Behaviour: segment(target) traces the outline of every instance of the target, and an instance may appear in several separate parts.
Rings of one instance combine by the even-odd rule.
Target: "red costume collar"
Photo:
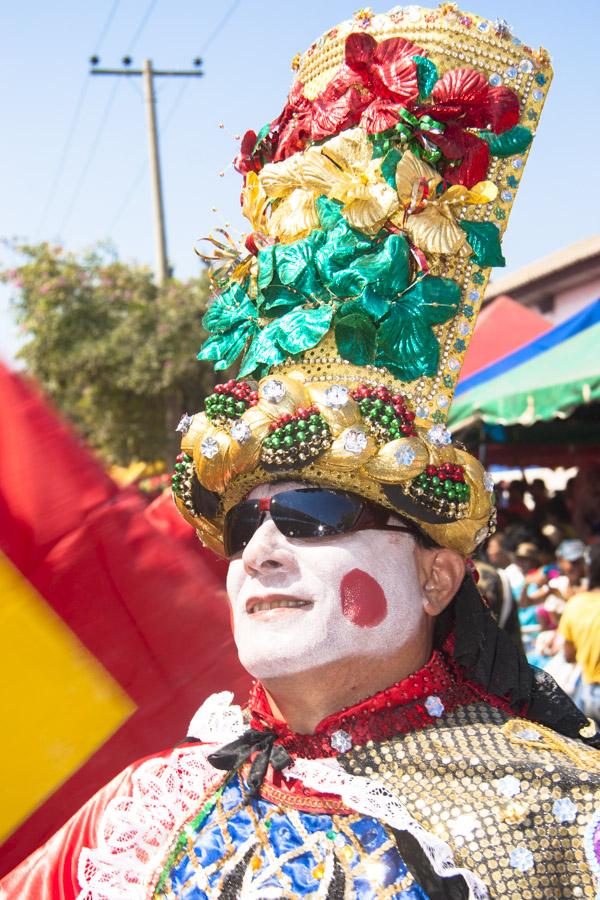
[[[481,688],[463,676],[451,658],[450,640],[444,647],[444,651],[435,650],[427,664],[421,669],[382,691],[352,706],[328,716],[319,723],[314,734],[297,734],[291,731],[285,722],[274,717],[264,689],[258,681],[252,687],[248,704],[251,727],[261,730],[269,729],[277,734],[278,740],[293,757],[318,758],[337,756],[345,742],[346,748],[364,745],[368,740],[379,741],[430,726],[445,715],[458,707],[482,700],[509,711],[509,704],[500,698],[489,695]]]

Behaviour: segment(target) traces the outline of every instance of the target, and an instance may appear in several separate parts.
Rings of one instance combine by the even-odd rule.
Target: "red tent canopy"
[[[476,327],[466,355],[460,378],[465,379],[487,366],[509,354],[553,328],[552,323],[536,312],[518,303],[508,296],[504,295],[499,297],[483,308],[479,315]]]

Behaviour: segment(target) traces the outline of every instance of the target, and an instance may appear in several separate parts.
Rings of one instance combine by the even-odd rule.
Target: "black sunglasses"
[[[231,558],[243,551],[268,514],[280,532],[287,537],[305,539],[316,539],[354,532],[365,529],[379,529],[416,535],[416,529],[401,525],[387,524],[391,513],[382,507],[350,492],[308,487],[280,492],[269,498],[252,499],[241,502],[227,512],[224,523],[224,546],[226,557]]]

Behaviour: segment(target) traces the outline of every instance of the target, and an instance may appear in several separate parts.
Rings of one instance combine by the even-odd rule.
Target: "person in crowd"
[[[580,680],[575,691],[574,699],[581,710],[588,716],[600,723],[600,542],[589,547],[587,570],[587,590],[577,593],[570,598],[562,615],[559,626],[559,634],[564,639],[563,652],[567,662],[577,661],[582,669]]]
[[[548,491],[545,482],[540,478],[535,478],[529,485],[528,492],[534,505],[531,517],[532,524],[539,528],[545,520],[546,508],[549,500]]]
[[[475,563],[479,578],[478,586],[500,628],[505,630],[518,647],[522,648],[521,631],[517,607],[508,578],[503,568],[496,568],[488,562],[477,559]]]

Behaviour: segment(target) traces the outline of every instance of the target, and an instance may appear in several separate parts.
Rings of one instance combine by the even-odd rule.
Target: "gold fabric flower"
[[[441,175],[407,149],[396,167],[396,183],[401,209],[391,220],[408,234],[414,245],[426,253],[445,254],[470,253],[465,232],[458,223],[454,212],[461,206],[482,204],[492,202],[498,194],[496,186],[490,181],[479,182],[469,189],[462,185],[453,185],[438,197],[437,190],[442,181]]]
[[[381,175],[381,159],[372,159],[372,145],[363,129],[355,128],[344,132],[319,147],[314,146],[281,162],[264,166],[258,178],[267,197],[274,202],[267,226],[267,233],[285,243],[302,238],[319,226],[315,203],[317,198],[324,195],[343,203],[342,213],[351,226],[369,234],[375,234],[399,207],[397,194]]]

